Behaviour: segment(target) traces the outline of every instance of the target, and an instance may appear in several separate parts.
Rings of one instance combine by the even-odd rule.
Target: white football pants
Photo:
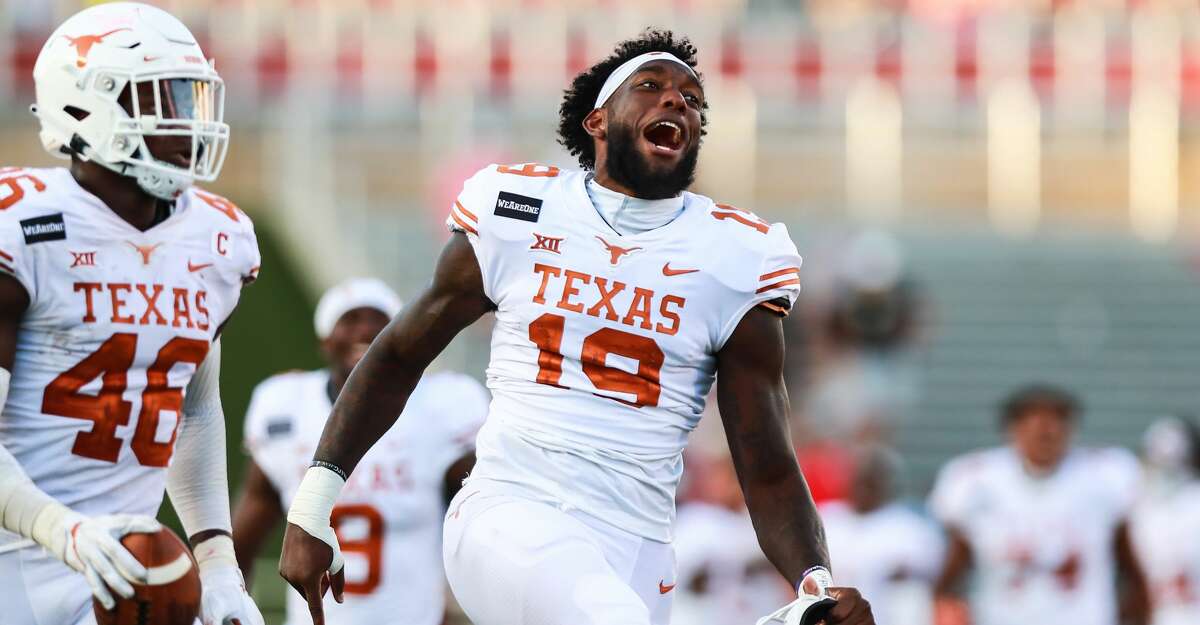
[[[456,598],[474,625],[668,625],[675,578],[673,546],[638,537],[576,511],[500,492],[477,479],[463,488],[449,506],[444,526],[443,555],[447,577]]]
[[[14,550],[0,551],[0,625],[95,625],[91,591],[84,577],[44,551],[41,547],[35,546]]]

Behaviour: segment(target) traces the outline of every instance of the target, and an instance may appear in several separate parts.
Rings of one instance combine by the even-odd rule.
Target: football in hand
[[[147,584],[133,584],[135,595],[127,600],[113,592],[117,604],[113,610],[107,610],[97,601],[93,601],[97,625],[193,625],[199,616],[201,599],[201,585],[197,565],[185,543],[170,530],[165,527],[155,533],[131,533],[122,538],[121,542],[148,570]]]

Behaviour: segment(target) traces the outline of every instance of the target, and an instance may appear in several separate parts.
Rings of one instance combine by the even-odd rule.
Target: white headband
[[[348,280],[329,289],[321,298],[317,306],[314,317],[314,328],[319,339],[327,339],[339,319],[349,311],[358,308],[371,308],[379,310],[390,318],[399,313],[402,306],[400,298],[383,281],[373,278],[358,278]]]
[[[626,61],[611,73],[600,90],[593,108],[601,108],[619,87],[628,78],[645,64],[655,61],[667,61],[676,63],[685,68],[692,76],[696,76],[694,70],[687,64],[669,52],[658,51],[643,54]]]

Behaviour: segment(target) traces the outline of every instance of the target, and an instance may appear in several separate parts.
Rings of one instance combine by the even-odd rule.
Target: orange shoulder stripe
[[[783,307],[773,303],[769,302],[763,302],[759,304],[759,305],[765,308],[782,316],[788,316],[789,310]]]
[[[478,218],[472,213],[465,208],[461,203],[456,200],[454,204],[463,215],[468,218],[473,222],[478,223]]]
[[[470,225],[464,220],[458,216],[459,215],[452,210],[451,215],[452,219],[461,227],[472,234],[478,236],[478,231]]]
[[[0,250],[0,257],[11,262],[15,259],[10,255],[2,250]]]
[[[787,268],[761,275],[759,279],[761,281],[767,280],[789,274],[800,274],[800,267],[790,267],[792,268]]]
[[[802,281],[798,278],[785,280],[759,288],[756,292],[756,294],[760,294],[766,292],[782,287],[797,284],[798,284]]]

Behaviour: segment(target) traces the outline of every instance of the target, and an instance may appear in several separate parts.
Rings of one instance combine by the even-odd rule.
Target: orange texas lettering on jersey
[[[686,298],[670,294],[659,297],[655,291],[578,271],[535,262],[534,272],[541,275],[540,287],[533,298],[533,302],[612,321],[619,321],[626,325],[671,336],[679,331],[681,320],[679,313],[684,309]],[[627,291],[632,293],[628,307],[619,307],[615,302],[619,294]],[[658,306],[653,305],[657,298]]]
[[[411,469],[406,461],[397,461],[389,463],[379,462],[372,463],[368,466],[360,468],[352,473],[343,490],[343,496],[350,497],[364,497],[374,493],[402,493],[414,490],[414,480]],[[307,462],[304,469],[307,470]]]
[[[416,486],[412,469],[407,459],[393,459],[386,461],[372,458],[360,465],[351,474],[342,491],[342,496],[349,499],[364,498],[374,494],[406,493],[415,490]],[[308,445],[299,445],[294,448],[295,459],[303,460],[295,465],[295,478],[297,484],[310,467],[309,461],[317,447]],[[388,453],[383,451],[380,455]]]
[[[206,301],[207,293],[203,290],[194,290],[182,287],[166,287],[162,284],[125,283],[74,282],[73,289],[85,304],[85,313],[82,318],[82,323],[109,323],[147,326],[154,325],[193,329],[206,331],[210,328],[211,320]]]

